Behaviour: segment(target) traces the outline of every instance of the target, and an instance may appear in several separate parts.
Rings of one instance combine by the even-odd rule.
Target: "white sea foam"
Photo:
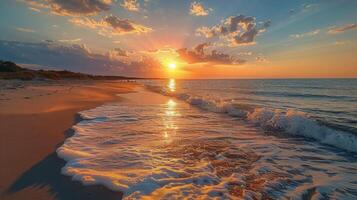
[[[357,152],[357,136],[348,132],[334,129],[321,124],[311,118],[305,113],[293,110],[287,110],[263,108],[257,108],[250,110],[239,109],[237,105],[233,102],[221,102],[223,101],[193,95],[186,93],[179,93],[171,92],[163,87],[153,86],[146,86],[151,91],[156,92],[166,96],[172,96],[187,102],[192,105],[208,111],[227,114],[233,117],[239,117],[260,126],[265,129],[279,131],[290,135],[301,136],[314,139],[321,143],[330,145],[352,152]]]
[[[233,144],[224,140],[213,140],[215,135],[206,136],[202,131],[194,130],[196,123],[202,123],[198,117],[196,121],[180,116],[178,109],[173,109],[174,103],[169,100],[168,104],[153,110],[151,106],[137,106],[107,105],[79,113],[85,119],[73,127],[75,132],[73,136],[66,139],[63,145],[57,149],[57,155],[67,161],[62,173],[70,176],[86,185],[95,184],[100,184],[116,191],[123,191],[127,199],[138,199],[146,197],[160,199],[205,197],[226,199],[233,198],[225,185],[232,179],[231,174],[240,168],[243,161],[245,168],[250,166],[259,158],[254,153],[232,146]],[[185,131],[177,133],[178,126],[184,124],[188,128],[192,128],[189,134]],[[198,113],[190,113],[191,118]]]
[[[274,111],[259,109],[243,112],[231,104],[194,98],[184,93],[180,98],[195,105],[214,112],[206,112],[190,107],[189,104],[171,99],[163,104],[128,104],[122,103],[105,105],[79,113],[84,120],[74,126],[74,135],[68,138],[57,151],[58,156],[67,161],[61,172],[86,185],[101,184],[112,190],[124,192],[124,199],[263,199],[292,198],[301,199],[303,195],[310,195],[313,188],[317,196],[328,196],[343,199],[355,199],[356,186],[351,178],[357,175],[357,163],[351,158],[346,158],[316,142],[305,141],[301,138],[282,138],[261,134],[261,129],[254,126],[247,126],[244,121],[216,113],[225,113],[243,118],[263,126],[292,131],[301,131],[294,124],[305,123],[308,127],[312,125],[302,120],[308,119],[301,113]],[[149,93],[150,97],[156,95],[162,98],[161,95]]]

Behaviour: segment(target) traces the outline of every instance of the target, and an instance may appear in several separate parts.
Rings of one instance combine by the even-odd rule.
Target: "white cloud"
[[[17,27],[16,26],[16,30],[21,32],[34,33],[35,31],[35,30],[27,28]]]
[[[81,38],[77,38],[75,39],[63,39],[57,40],[60,42],[69,43],[73,43],[82,41],[82,39]]]
[[[332,44],[338,46],[343,46],[348,44],[351,42],[348,40],[344,40],[342,41],[336,41]]]
[[[291,37],[296,38],[303,38],[309,36],[315,36],[319,34],[320,33],[320,29],[317,29],[309,32],[297,34],[293,34],[289,36]]]
[[[29,10],[36,12],[41,12],[41,10],[37,8],[32,7],[28,7]]]

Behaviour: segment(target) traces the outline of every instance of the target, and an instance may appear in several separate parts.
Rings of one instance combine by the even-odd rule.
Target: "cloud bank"
[[[270,20],[263,22],[257,24],[256,19],[250,16],[239,15],[237,16],[232,16],[224,20],[219,24],[212,27],[201,27],[196,30],[197,35],[206,37],[207,38],[212,38],[217,37],[226,41],[230,46],[234,46],[249,45],[255,44],[255,39],[258,34],[265,31],[271,24]]]
[[[110,37],[114,35],[135,34],[139,34],[151,32],[153,30],[152,29],[143,25],[139,24],[138,24],[127,19],[123,19],[112,15],[104,17],[102,20],[96,20],[88,18],[73,18],[69,20],[72,24],[89,28],[93,29],[97,29],[99,34],[101,35]]]
[[[77,72],[81,72],[93,74],[118,75],[144,77],[154,76],[160,68],[160,63],[155,60],[147,56],[137,55],[132,59],[128,58],[129,54],[118,48],[114,50],[117,54],[109,53],[100,54],[98,53],[93,53],[86,45],[74,44],[67,45],[49,40],[43,42],[37,43],[10,41],[0,41],[0,59],[13,61],[17,63],[54,68],[60,70],[68,70]],[[127,57],[124,60],[123,56]]]
[[[219,52],[217,50],[213,50],[209,52],[207,52],[204,50],[212,44],[209,43],[203,43],[196,46],[191,50],[187,49],[188,48],[178,49],[177,52],[180,58],[190,64],[200,63],[204,63],[209,62],[215,64],[229,64],[227,65],[233,64],[238,65],[236,64],[241,64],[245,63],[245,60],[239,58],[235,58],[231,55]]]
[[[40,12],[40,9],[49,9],[53,13],[57,15],[64,16],[68,16],[73,17],[69,21],[75,25],[87,27],[93,29],[97,29],[99,34],[104,36],[111,37],[115,35],[133,34],[138,34],[150,32],[152,31],[152,29],[143,25],[134,22],[128,19],[125,19],[114,16],[113,15],[107,16],[100,20],[89,18],[87,17],[90,16],[96,15],[102,12],[109,11],[112,5],[113,1],[111,0],[21,0],[26,2],[30,7],[32,9],[36,9]],[[122,6],[128,10],[135,11],[139,10],[139,3],[135,0],[124,0]]]

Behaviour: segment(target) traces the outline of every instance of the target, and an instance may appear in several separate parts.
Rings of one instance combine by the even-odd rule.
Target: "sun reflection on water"
[[[168,143],[172,142],[174,134],[175,135],[176,135],[176,131],[178,128],[176,123],[178,115],[179,117],[180,115],[176,108],[177,103],[174,100],[170,99],[169,99],[165,105],[165,113],[162,120],[163,120],[164,127],[163,136],[164,140]]]
[[[165,136],[163,137],[168,138],[168,134],[165,130],[164,135]]]
[[[174,100],[170,99],[169,100],[167,103],[168,107],[170,108],[174,108],[176,106],[176,102]]]
[[[175,79],[169,79],[169,81],[167,85],[168,88],[170,92],[175,92],[176,90],[176,83]]]

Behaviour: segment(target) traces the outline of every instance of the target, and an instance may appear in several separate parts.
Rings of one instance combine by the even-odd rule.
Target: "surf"
[[[313,119],[306,113],[292,109],[273,109],[264,107],[262,108],[255,108],[249,107],[244,110],[244,106],[234,103],[234,101],[228,102],[224,102],[220,100],[202,97],[188,93],[173,92],[164,87],[149,85],[144,86],[149,90],[163,95],[177,98],[199,108],[207,111],[226,114],[230,116],[240,118],[250,123],[252,123],[268,131],[276,131],[293,136],[300,136],[314,139],[318,142],[330,145],[352,152],[357,152],[357,135],[341,130],[337,130],[327,126]]]

